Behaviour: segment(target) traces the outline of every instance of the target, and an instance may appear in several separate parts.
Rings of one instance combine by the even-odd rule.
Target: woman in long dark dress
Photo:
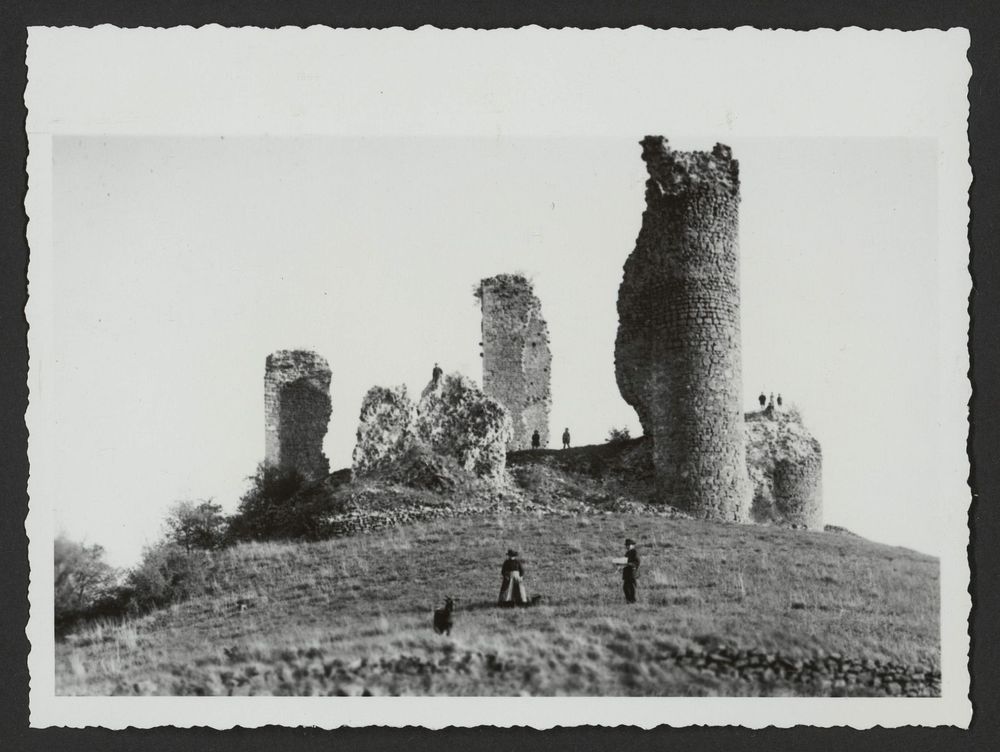
[[[523,582],[524,568],[517,551],[510,549],[507,553],[507,557],[501,568],[502,583],[498,603],[500,607],[521,606],[526,606],[528,602],[527,592]]]

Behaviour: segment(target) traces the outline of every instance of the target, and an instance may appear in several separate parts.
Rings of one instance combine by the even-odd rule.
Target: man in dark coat
[[[779,392],[776,399],[776,403],[779,408],[782,406],[783,402],[782,396]]]
[[[623,569],[623,587],[626,603],[632,604],[636,602],[636,591],[638,572],[640,565],[640,558],[635,546],[635,541],[630,538],[625,539],[626,551],[626,564]]]
[[[570,444],[570,433],[568,427],[566,427],[562,435],[563,449],[569,448]]]
[[[432,381],[436,384],[442,376],[443,372],[438,363],[435,363],[432,373]]]
[[[540,448],[540,435],[537,429],[533,433],[531,439],[531,445],[534,450]]]
[[[527,606],[527,600],[521,580],[524,574],[524,567],[516,550],[509,549],[505,560],[502,565],[501,572],[502,580],[500,592],[498,599],[498,606]]]
[[[765,408],[766,402],[766,397],[764,393],[762,392],[758,397],[761,409]]]

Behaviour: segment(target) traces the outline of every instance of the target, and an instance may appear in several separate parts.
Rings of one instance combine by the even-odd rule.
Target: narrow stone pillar
[[[483,392],[506,407],[512,422],[513,433],[507,449],[514,450],[530,448],[534,430],[539,432],[541,446],[546,447],[549,437],[549,414],[551,405],[550,382],[551,358],[547,325],[541,313],[541,305],[529,281],[520,275],[505,274],[482,280],[478,289],[482,312]]]
[[[646,185],[646,208],[635,249],[625,263],[618,301],[619,324],[615,357],[617,383],[625,400],[636,409],[645,433],[653,438],[653,461],[663,501],[707,519],[748,521],[751,492],[746,464],[742,405],[738,231],[739,182],[738,165],[729,148],[718,143],[712,152],[675,152],[663,137],[647,136],[640,144],[649,175]]]
[[[329,475],[329,461],[323,453],[322,446],[331,414],[331,400],[330,396],[331,372],[327,361],[315,352],[302,350],[280,350],[267,356],[264,382],[265,390],[265,465],[296,470],[309,480]]]

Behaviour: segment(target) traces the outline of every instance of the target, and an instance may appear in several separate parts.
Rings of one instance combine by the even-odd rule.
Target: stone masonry
[[[819,530],[823,530],[822,487],[822,452],[820,442],[807,430],[797,409],[779,410],[770,407],[746,414],[747,460],[753,492],[751,515],[754,522],[798,526]]]
[[[616,377],[623,398],[636,409],[645,434],[653,438],[653,459],[659,492],[665,501],[703,518],[748,522],[751,491],[746,463],[742,403],[738,234],[739,179],[738,164],[727,147],[718,143],[711,152],[675,152],[663,137],[648,136],[640,142],[649,177],[646,183],[646,207],[635,248],[625,263],[618,301],[619,324],[615,355]]]
[[[779,461],[775,466],[773,482],[774,504],[785,523],[801,525],[811,529],[823,530],[823,526],[821,478],[822,462],[821,456],[818,452],[797,463],[790,460]]]
[[[420,400],[415,404],[409,399],[405,387],[388,388],[374,387],[364,397],[353,458],[353,471],[357,477],[399,469],[399,464],[411,461],[422,451],[433,457],[443,458],[479,478],[498,482],[503,480],[511,426],[507,410],[496,400],[486,395],[472,379],[453,372],[431,382],[422,391]]]
[[[550,384],[551,358],[547,325],[541,314],[541,305],[528,280],[519,275],[504,274],[482,280],[477,292],[482,310],[483,391],[506,407],[514,428],[508,450],[531,448],[531,436],[538,429],[542,448],[547,445],[549,437],[549,414],[551,405]]]
[[[330,396],[331,372],[327,361],[315,352],[302,350],[280,350],[267,356],[265,374],[265,465],[296,470],[308,479],[322,478],[329,474],[329,463],[321,448],[331,414],[331,400]]]

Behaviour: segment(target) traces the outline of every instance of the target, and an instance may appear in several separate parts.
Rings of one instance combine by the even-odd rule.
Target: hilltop
[[[211,554],[208,593],[139,618],[81,628],[56,647],[57,691],[64,694],[327,694],[858,695],[939,693],[939,564],[933,557],[839,533],[701,521],[646,503],[648,446],[639,440],[588,448],[514,453],[508,458],[512,485],[498,491],[446,483],[447,492],[418,491],[390,479],[352,482],[343,473],[327,479],[340,518],[370,531],[316,542],[243,544]],[[495,608],[502,555],[510,545],[526,560],[528,592],[543,595],[542,605],[518,611]],[[615,558],[626,534],[638,539],[643,558],[638,605],[625,608]],[[431,632],[431,610],[449,593],[459,599],[451,637]]]

